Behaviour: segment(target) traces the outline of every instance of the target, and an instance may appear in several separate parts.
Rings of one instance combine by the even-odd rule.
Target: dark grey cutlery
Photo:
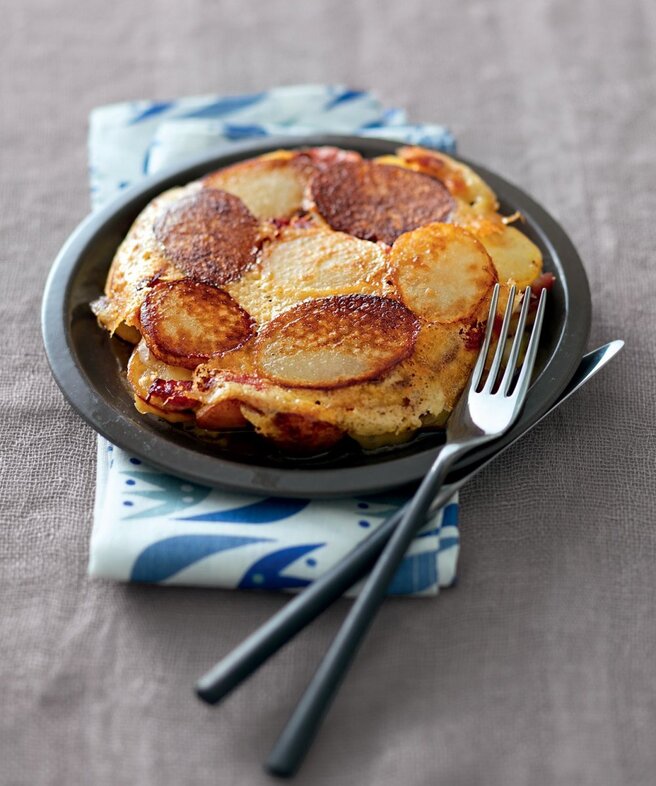
[[[404,511],[399,522],[285,728],[266,762],[267,769],[273,774],[285,776],[293,775],[303,760],[385,596],[388,587],[413,538],[425,522],[432,503],[455,462],[483,444],[492,442],[506,433],[516,420],[526,400],[537,353],[545,311],[547,291],[543,289],[540,296],[534,323],[528,331],[529,336],[523,361],[519,362],[524,341],[530,300],[530,287],[525,290],[517,326],[506,361],[505,351],[515,300],[515,286],[511,287],[497,344],[489,370],[486,374],[487,357],[493,335],[499,288],[497,283],[492,296],[484,340],[470,380],[447,422],[446,443]]]
[[[404,507],[383,523],[337,564],[291,600],[278,612],[220,661],[197,682],[196,691],[199,697],[211,704],[218,703],[293,637],[310,623],[371,569],[401,518]],[[621,350],[624,342],[615,340],[584,355],[571,380],[559,398],[542,417],[546,417],[583,386]],[[457,474],[444,486],[433,504],[433,509],[437,509],[469,480],[501,453],[534,427],[536,421],[509,443],[471,470]]]

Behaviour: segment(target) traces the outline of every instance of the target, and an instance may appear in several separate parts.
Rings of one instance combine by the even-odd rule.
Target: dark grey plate
[[[101,293],[113,254],[139,212],[161,191],[191,181],[216,168],[281,147],[332,145],[353,149],[369,157],[392,152],[400,143],[352,136],[319,135],[295,139],[283,138],[239,145],[197,157],[184,165],[146,179],[88,218],[73,233],[56,258],[46,285],[42,311],[42,328],[47,355],[55,379],[71,405],[99,434],[159,469],[202,484],[251,493],[306,497],[323,497],[377,492],[418,480],[427,471],[443,441],[440,433],[427,433],[400,447],[368,454],[348,445],[312,459],[291,458],[270,448],[253,435],[238,433],[219,443],[206,443],[182,428],[136,412],[121,369],[127,358],[127,347],[98,327],[88,304]],[[522,229],[543,251],[546,270],[555,273],[557,280],[549,301],[536,378],[526,406],[518,423],[501,441],[504,445],[543,415],[568,383],[578,364],[587,343],[591,311],[589,287],[579,256],[565,232],[547,212],[522,191],[486,169],[467,161],[494,189],[506,214],[519,209],[527,221]],[[496,446],[487,446],[459,465],[459,471],[484,459]]]

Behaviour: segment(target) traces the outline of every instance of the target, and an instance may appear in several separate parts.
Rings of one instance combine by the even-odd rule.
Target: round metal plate
[[[305,497],[327,497],[376,492],[420,480],[430,466],[442,441],[439,435],[427,433],[402,446],[372,453],[346,449],[310,459],[292,458],[269,450],[263,443],[252,440],[245,449],[202,441],[186,430],[150,416],[143,417],[135,409],[120,366],[125,360],[125,348],[98,326],[88,304],[102,293],[107,272],[115,251],[139,212],[161,191],[188,182],[222,166],[275,149],[330,145],[357,150],[367,158],[392,152],[400,143],[352,136],[318,135],[295,139],[283,138],[239,145],[195,158],[182,166],[145,179],[104,208],[89,216],[73,233],[56,258],[46,286],[42,311],[42,327],[47,356],[55,379],[71,405],[98,432],[118,446],[164,471],[201,484],[257,494]],[[526,220],[521,229],[543,250],[545,270],[553,272],[557,279],[550,297],[534,384],[521,417],[511,431],[495,444],[481,449],[457,467],[460,471],[481,461],[501,444],[506,444],[542,416],[559,395],[575,371],[587,343],[591,313],[590,294],[586,275],[576,250],[559,224],[524,192],[483,167],[462,159],[479,173],[497,194],[504,214],[519,210]]]

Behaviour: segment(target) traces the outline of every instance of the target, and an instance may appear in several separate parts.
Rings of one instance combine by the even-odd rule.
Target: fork
[[[486,377],[483,381],[487,358],[492,338],[500,288],[497,283],[492,293],[485,335],[472,375],[447,423],[446,443],[408,505],[393,534],[267,760],[266,767],[270,773],[280,776],[292,776],[301,764],[342,681],[384,597],[387,589],[416,532],[423,525],[434,498],[454,463],[472,450],[503,435],[514,423],[526,399],[537,352],[546,303],[546,290],[542,290],[521,369],[515,379],[529,308],[531,289],[525,290],[518,321],[507,362],[502,370],[504,352],[514,307],[516,289],[511,286],[495,353]]]

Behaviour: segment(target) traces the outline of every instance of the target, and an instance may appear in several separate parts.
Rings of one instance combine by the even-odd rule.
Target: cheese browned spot
[[[370,295],[346,295],[306,301],[285,311],[267,325],[257,337],[255,348],[256,363],[262,374],[279,384],[295,387],[326,389],[342,387],[367,380],[376,379],[410,355],[419,329],[419,322],[412,312],[396,300]]]
[[[154,224],[154,232],[167,257],[177,265],[184,274],[193,278],[219,285],[235,280],[252,262],[257,252],[258,230],[258,221],[238,197],[219,190],[205,189],[184,197],[167,208]]]
[[[140,311],[140,321],[143,335],[148,347],[155,357],[169,364],[193,369],[201,362],[238,346],[248,339],[253,331],[253,323],[248,313],[225,291],[213,285],[188,279],[180,279],[175,281],[157,283],[148,293]]]
[[[359,294],[388,295],[392,289],[387,255],[380,245],[364,241],[347,234],[324,228],[298,229],[294,227],[282,230],[278,236],[264,247],[256,264],[237,281],[226,287],[260,324],[268,321],[286,309],[302,301],[336,295]]]
[[[381,241],[391,245],[399,235],[428,223],[446,220],[455,203],[447,189],[442,183],[427,176],[398,167],[382,165],[363,160],[359,162],[340,162],[316,174],[310,183],[311,195],[318,211],[331,227],[366,240]]]

